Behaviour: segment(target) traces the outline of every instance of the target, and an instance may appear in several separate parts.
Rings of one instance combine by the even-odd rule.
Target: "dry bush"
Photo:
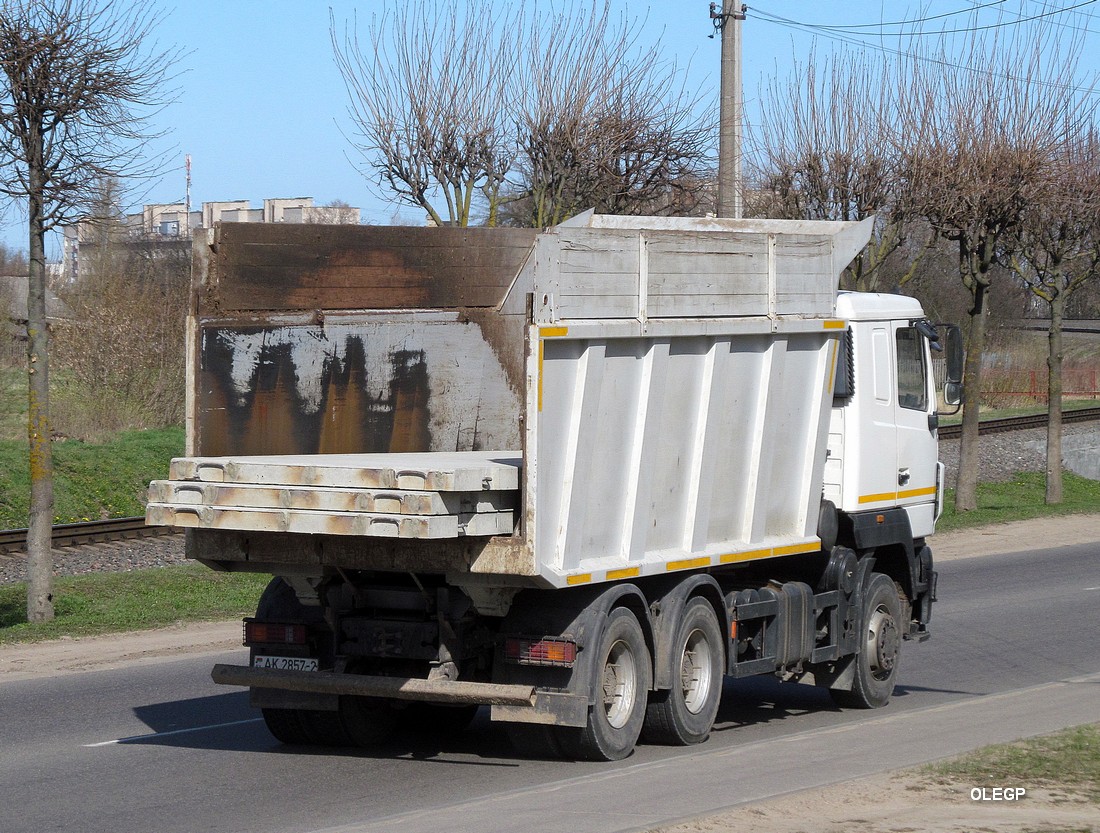
[[[65,293],[73,321],[56,333],[53,354],[58,372],[52,406],[54,430],[63,435],[93,441],[120,430],[181,424],[184,401],[184,333],[189,273],[189,248],[179,241],[111,244],[92,255],[95,260],[76,286]]]
[[[6,285],[0,281],[0,367],[17,367],[21,365],[21,360],[25,355],[25,347],[17,340],[18,330],[10,315],[14,302],[12,294]]]

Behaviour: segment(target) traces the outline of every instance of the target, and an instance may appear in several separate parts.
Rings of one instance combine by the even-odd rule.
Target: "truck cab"
[[[901,295],[841,292],[837,302],[837,314],[850,325],[839,345],[823,492],[841,512],[851,515],[880,512],[884,509],[903,509],[914,537],[930,536],[942,508],[943,468],[937,461],[937,403],[929,341],[916,326],[926,318],[918,301]]]

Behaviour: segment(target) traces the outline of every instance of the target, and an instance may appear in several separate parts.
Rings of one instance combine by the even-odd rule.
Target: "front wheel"
[[[557,735],[564,751],[572,757],[584,760],[613,761],[627,757],[633,750],[641,733],[652,676],[651,660],[642,629],[634,613],[626,608],[615,608],[609,615],[598,646],[597,654],[596,703],[589,707],[586,727],[580,728],[557,727]]]
[[[896,586],[888,576],[875,573],[865,592],[861,617],[862,637],[858,653],[854,658],[855,672],[851,691],[830,690],[835,702],[839,705],[851,708],[878,708],[887,705],[893,692],[896,680],[902,635],[901,626],[901,604]]]

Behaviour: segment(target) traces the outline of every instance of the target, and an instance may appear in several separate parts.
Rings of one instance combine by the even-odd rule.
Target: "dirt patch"
[[[1100,807],[1071,792],[1020,785],[1027,792],[1016,800],[994,800],[995,795],[988,787],[984,794],[972,794],[973,785],[956,783],[936,784],[918,770],[907,771],[832,785],[738,807],[720,814],[653,829],[652,833],[974,833],[981,830],[1002,833],[1095,833],[1100,830]]]
[[[0,683],[22,679],[37,679],[65,674],[169,661],[186,654],[214,653],[242,647],[242,626],[239,620],[225,623],[180,624],[169,628],[99,637],[67,638],[45,642],[0,646]]]
[[[1100,514],[1080,514],[995,524],[973,529],[934,534],[929,540],[936,562],[960,558],[1027,551],[1036,547],[1052,548],[1100,541]]]

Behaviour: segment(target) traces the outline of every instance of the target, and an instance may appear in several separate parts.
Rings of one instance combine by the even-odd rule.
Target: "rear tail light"
[[[505,660],[513,664],[561,667],[572,667],[576,659],[577,645],[573,641],[557,638],[533,638],[511,637],[505,640]]]
[[[245,620],[244,625],[244,645],[265,644],[306,645],[306,629],[304,625],[300,624],[274,623]]]

